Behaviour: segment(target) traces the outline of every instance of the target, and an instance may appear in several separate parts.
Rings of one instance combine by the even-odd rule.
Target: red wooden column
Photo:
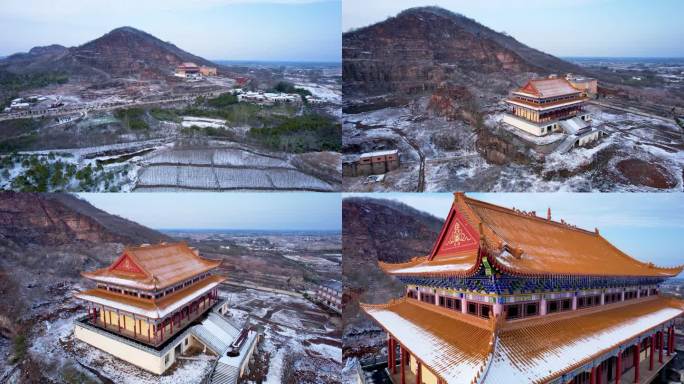
[[[658,333],[658,361],[661,365],[663,362],[663,332],[661,331],[659,332]]]
[[[650,338],[650,343],[649,362],[649,370],[653,370],[654,366],[655,343],[655,334],[652,334]]]
[[[597,370],[596,380],[596,384],[602,384],[602,363],[598,365]]]
[[[396,358],[397,348],[397,344],[398,344],[397,340],[393,338],[392,341],[392,373],[395,374],[396,374],[397,370]]]
[[[668,339],[667,356],[669,357],[671,355],[673,347],[673,344],[674,328],[672,325],[669,329],[668,327]]]
[[[596,384],[596,368],[594,367],[592,367],[590,373],[590,384]]]
[[[671,346],[672,344],[672,351],[675,352],[676,348],[676,337],[674,324],[673,323],[672,330],[672,341]]]
[[[405,375],[405,360],[406,352],[403,346],[401,344],[400,347],[400,362],[401,360],[400,366],[401,384],[406,384]]]
[[[417,360],[416,359],[417,364],[416,379],[416,384],[422,384],[422,367],[421,363]]]
[[[639,383],[639,370],[640,366],[639,362],[640,348],[640,344],[638,341],[633,347],[634,352],[633,353],[634,375],[634,383]]]
[[[622,372],[622,351],[621,349],[618,353],[617,357],[616,368],[615,383],[620,383]]]

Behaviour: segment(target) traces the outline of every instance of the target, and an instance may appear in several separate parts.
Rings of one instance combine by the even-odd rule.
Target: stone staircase
[[[213,384],[236,384],[239,377],[239,371],[237,367],[231,366],[218,362],[211,376],[210,383]]]
[[[233,340],[239,335],[240,331],[220,315],[216,313],[210,313],[207,318],[200,324],[193,327],[191,331],[193,335],[219,356],[225,353]]]

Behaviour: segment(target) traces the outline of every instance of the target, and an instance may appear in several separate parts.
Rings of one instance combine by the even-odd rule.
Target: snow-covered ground
[[[189,127],[196,126],[204,128],[208,127],[217,128],[226,128],[226,121],[221,119],[217,119],[202,117],[183,116],[181,124],[184,127]]]
[[[75,338],[73,332],[73,321],[84,314],[80,311],[60,313],[55,319],[38,323],[34,328],[35,335],[28,351],[35,360],[42,363],[43,375],[57,379],[62,379],[66,372],[77,372],[81,375],[88,377],[94,382],[100,381],[91,370],[97,371],[100,376],[110,380],[115,383],[128,384],[199,384],[211,367],[210,356],[200,355],[197,360],[180,360],[176,366],[161,376],[152,374],[114,357]]]
[[[228,298],[230,305],[229,315],[239,321],[249,318],[251,323],[264,326],[264,343],[261,349],[270,355],[268,374],[265,384],[281,384],[285,373],[294,370],[296,375],[315,376],[315,383],[338,383],[342,366],[341,359],[342,355],[340,339],[328,317],[321,309],[305,299],[288,295],[248,289],[238,289],[228,292],[224,291],[222,296]]]
[[[381,149],[399,149],[401,165],[399,169],[386,173],[382,181],[373,182],[364,177],[344,177],[344,189],[351,191],[416,191],[419,184],[420,154],[425,157],[424,175],[426,191],[562,191],[682,191],[684,184],[682,178],[684,170],[684,136],[681,129],[675,123],[590,105],[586,108],[592,113],[594,127],[598,127],[609,134],[589,148],[573,148],[567,153],[539,154],[532,156],[528,164],[515,164],[498,165],[486,162],[474,148],[474,137],[469,128],[462,123],[422,115],[409,107],[389,108],[356,114],[344,115],[343,144],[345,148],[353,147],[357,153]],[[646,165],[643,177],[637,172],[629,178],[623,174],[624,161],[637,159]],[[649,180],[640,183],[642,178],[649,179],[648,167],[657,167],[669,186],[658,187],[648,186]],[[455,137],[459,145],[454,148],[445,149],[437,143],[445,135]],[[537,145],[547,145],[563,138],[562,133],[539,139],[528,140]],[[494,124],[502,118],[498,112],[486,117],[487,124]]]
[[[145,157],[137,185],[138,188],[168,188],[210,190],[262,190],[266,189],[281,190],[299,190],[332,191],[336,187],[316,177],[302,172],[290,163],[290,157],[286,155],[277,156],[240,148],[216,148],[214,149],[171,149],[161,150]]]
[[[313,97],[337,104],[340,104],[342,100],[342,93],[341,88],[330,85],[325,85],[313,83],[296,83],[295,86],[309,91]]]

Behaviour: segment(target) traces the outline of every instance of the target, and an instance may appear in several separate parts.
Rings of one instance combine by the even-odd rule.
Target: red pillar
[[[622,374],[622,351],[621,349],[618,353],[617,357],[616,372],[615,379],[615,383],[620,383],[621,376]]]
[[[592,367],[590,373],[590,384],[596,384],[596,368],[594,367]]]
[[[640,363],[639,359],[640,355],[640,343],[638,342],[634,345],[633,349],[633,353],[634,375],[634,383],[639,383],[639,373]]]
[[[676,349],[676,337],[674,324],[673,323],[672,330],[672,344],[671,342],[672,348],[673,353]]]
[[[672,349],[672,345],[673,345],[672,341],[674,332],[673,333],[674,328],[673,327],[669,327],[671,328],[668,328],[668,336],[667,343],[668,341],[667,350],[667,355],[668,357],[671,355]]]
[[[649,370],[653,370],[654,366],[655,343],[655,334],[651,336],[650,341],[649,366]]]
[[[400,345],[400,362],[401,360],[400,366],[401,384],[406,384],[405,375],[405,358],[406,352],[403,346]]]
[[[416,384],[422,384],[422,366],[420,362],[418,360],[417,363],[416,380]]]
[[[391,358],[392,358],[391,363],[392,374],[396,374],[397,367],[396,364],[396,347],[397,342],[396,340],[392,338],[391,341],[392,341],[392,345]]]
[[[597,384],[601,384],[602,382],[602,364],[600,364],[597,366],[596,383]]]
[[[661,330],[659,333],[658,331],[659,349],[659,363],[663,364],[663,333]]]

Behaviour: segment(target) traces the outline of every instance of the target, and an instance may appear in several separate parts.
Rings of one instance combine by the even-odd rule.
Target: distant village
[[[71,110],[82,108],[96,109],[101,108],[123,107],[127,104],[132,104],[136,101],[124,102],[102,102],[95,106],[77,105],[73,102],[69,102],[63,99],[61,95],[33,95],[24,97],[19,97],[12,100],[9,105],[3,108],[2,113],[9,114],[30,115],[34,116],[52,112]],[[239,102],[248,102],[263,105],[269,105],[281,103],[292,103],[325,104],[326,100],[309,95],[301,95],[297,93],[290,93],[259,91],[251,91],[241,88],[249,83],[249,78],[237,77],[235,81],[235,88],[228,92],[236,96]],[[200,82],[208,78],[219,76],[217,68],[208,66],[200,65],[190,62],[186,62],[177,66],[173,72],[173,77],[188,82]]]

